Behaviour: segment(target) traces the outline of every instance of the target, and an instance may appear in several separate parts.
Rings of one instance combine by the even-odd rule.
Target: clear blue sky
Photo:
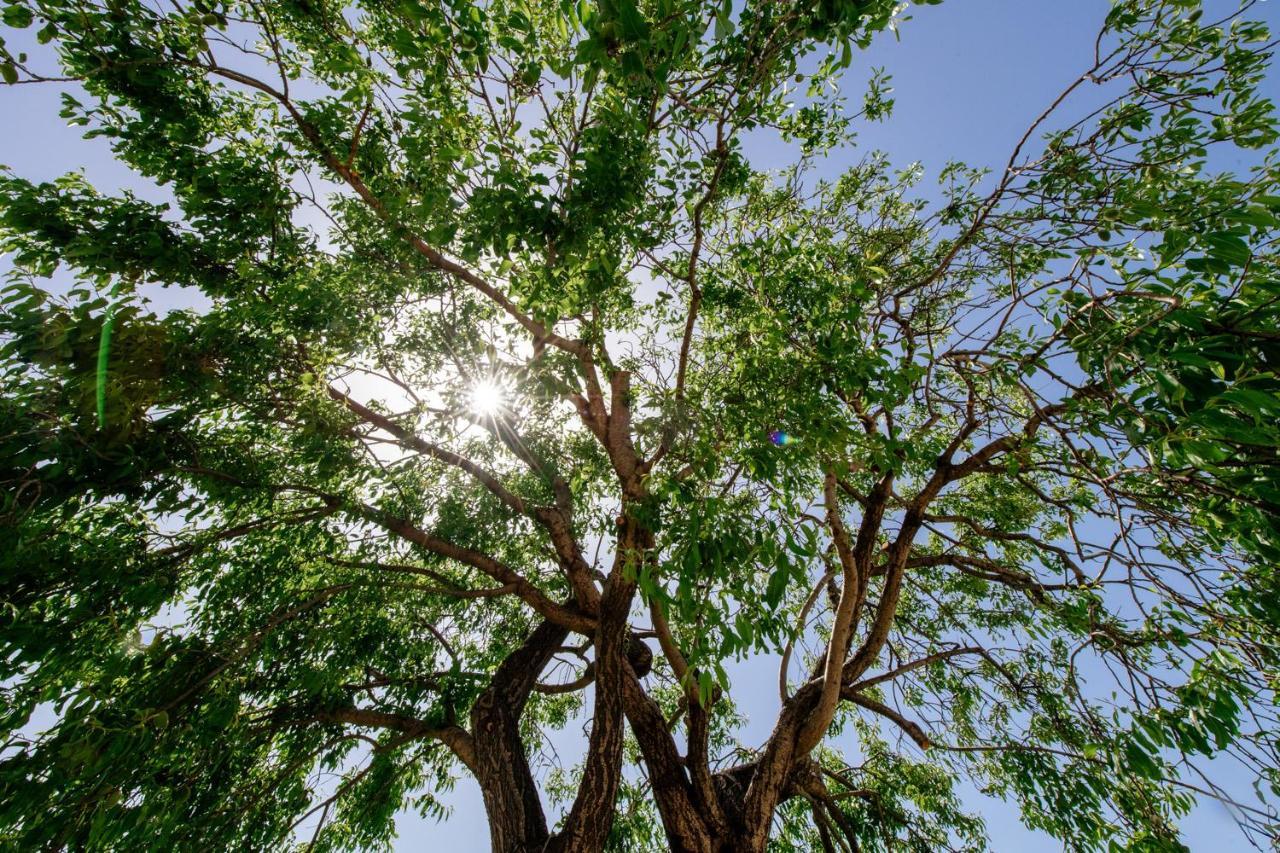
[[[866,54],[856,59],[851,84],[872,66],[883,66],[892,74],[897,106],[887,123],[867,126],[860,133],[860,149],[883,149],[899,167],[919,160],[930,176],[951,158],[1001,169],[1015,141],[1046,105],[1091,62],[1093,41],[1108,6],[1107,0],[950,0],[940,6],[914,8],[898,40],[884,33]],[[0,141],[0,161],[27,178],[47,179],[82,166],[96,185],[105,190],[129,187],[147,198],[162,198],[164,194],[137,182],[127,170],[112,161],[105,143],[86,143],[58,117],[58,95],[52,86],[7,87],[0,95],[8,131]],[[401,821],[397,850],[487,851],[488,839],[478,788],[466,777],[446,800],[454,811],[445,825],[408,815]],[[771,660],[732,668],[735,691],[752,720],[743,739],[756,744],[766,735],[776,710],[776,667]],[[985,817],[996,851],[1057,851],[1061,844],[1021,828],[1015,809],[967,790],[966,803]],[[1186,839],[1193,851],[1243,848],[1243,840],[1220,805],[1201,805],[1185,823]],[[557,737],[566,764],[577,758],[579,737]],[[1280,13],[1274,3],[1264,2],[1256,13],[1280,30]],[[156,307],[173,306],[182,296],[171,289],[155,298]],[[768,143],[760,139],[749,152],[760,159],[768,158]],[[861,91],[850,91],[851,101],[860,101]],[[565,734],[578,735],[576,723]],[[11,39],[10,49],[23,49]]]

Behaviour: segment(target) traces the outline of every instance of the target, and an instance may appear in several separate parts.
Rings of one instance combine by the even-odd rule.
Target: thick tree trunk
[[[601,600],[594,642],[595,695],[591,734],[580,788],[560,833],[551,836],[520,733],[520,717],[542,671],[565,640],[568,630],[548,621],[540,625],[521,646],[504,661],[472,708],[471,725],[475,749],[473,772],[480,785],[486,807],[493,853],[595,853],[602,849],[612,826],[621,779],[625,733],[624,682],[647,674],[652,663],[652,651],[629,631],[628,617],[636,585],[623,571],[615,571],[606,586]],[[649,542],[647,531],[629,529],[622,539],[623,544],[641,551]]]
[[[711,853],[715,850],[712,826],[696,806],[683,762],[669,733],[661,710],[655,701],[645,693],[634,673],[628,673],[623,682],[623,695],[627,718],[640,746],[647,769],[655,800],[671,850],[680,853]]]
[[[647,695],[634,676],[622,683],[627,718],[639,744],[670,849],[679,853],[762,853],[766,850],[774,812],[784,802],[803,793],[815,777],[816,765],[796,749],[800,726],[819,701],[821,689],[813,683],[798,691],[784,710],[763,754],[755,762],[715,773],[710,780],[710,792],[703,793],[692,781],[689,766],[698,756],[681,756],[657,703]],[[693,737],[690,750],[705,749],[705,739]]]
[[[789,700],[762,755],[755,762],[707,776],[705,718],[690,718],[690,756],[681,756],[659,707],[639,683],[651,664],[651,651],[628,631],[628,617],[636,585],[615,567],[601,599],[595,636],[595,694],[591,734],[582,781],[561,833],[551,836],[520,733],[520,717],[539,676],[567,637],[567,628],[544,621],[499,667],[490,684],[473,705],[470,721],[474,743],[473,772],[481,787],[489,822],[493,853],[596,853],[604,848],[613,820],[621,777],[624,726],[628,721],[639,742],[670,849],[679,853],[765,853],[773,816],[779,804],[804,792],[803,775],[813,776],[813,767],[799,743],[801,728],[821,700],[820,682],[810,682]],[[642,554],[649,539],[646,531],[627,526],[619,542]]]
[[[612,826],[622,767],[625,729],[621,690],[623,671],[628,668],[626,656],[630,642],[627,617],[634,586],[616,573],[608,583],[602,598],[600,620],[595,639],[595,691],[592,724],[580,787],[565,821],[564,829],[547,849],[556,853],[596,853],[602,849]]]
[[[506,736],[505,720],[478,734],[477,743],[487,742],[485,746],[478,748],[476,776],[480,783],[490,829],[492,851],[496,853],[523,853],[544,848],[548,838],[547,824],[520,739]]]
[[[524,643],[500,665],[489,686],[476,701],[471,711],[471,727],[475,749],[475,766],[471,768],[481,788],[489,825],[493,853],[523,853],[543,850],[549,838],[547,823],[519,730],[520,716],[540,674],[567,636],[567,630],[550,622],[543,622]]]
[[[795,741],[799,721],[818,696],[812,686],[799,692],[782,716],[760,760],[717,773],[711,779],[713,802],[691,782],[686,758],[680,755],[660,709],[639,683],[651,663],[650,649],[626,632],[625,618],[617,631],[597,635],[597,680],[591,740],[583,781],[562,833],[552,837],[519,731],[520,716],[541,672],[567,637],[566,629],[544,621],[499,668],[489,686],[472,707],[471,720],[474,745],[473,773],[481,786],[494,853],[545,853],[549,851],[593,853],[602,849],[612,823],[621,769],[624,714],[639,742],[670,849],[676,853],[764,853],[774,812],[779,804],[799,793],[798,777],[810,762],[786,748]],[[606,594],[604,612],[618,612],[631,593],[629,583]]]

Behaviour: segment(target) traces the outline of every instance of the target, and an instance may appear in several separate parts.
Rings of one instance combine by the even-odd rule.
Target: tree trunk
[[[489,686],[476,701],[471,711],[471,726],[475,749],[475,766],[471,768],[480,786],[487,814],[493,853],[523,853],[543,850],[549,837],[546,819],[520,734],[519,723],[524,706],[540,674],[567,636],[567,630],[550,622],[543,622],[516,651],[500,665]]]
[[[692,782],[688,767],[698,756],[681,756],[659,707],[633,676],[622,683],[627,718],[640,746],[669,847],[677,853],[762,853],[766,850],[774,813],[779,805],[821,782],[815,763],[795,749],[801,723],[814,708],[821,692],[813,683],[798,691],[784,710],[763,754],[754,762],[718,772],[711,779],[712,803]],[[694,737],[690,750],[705,749],[705,740]]]

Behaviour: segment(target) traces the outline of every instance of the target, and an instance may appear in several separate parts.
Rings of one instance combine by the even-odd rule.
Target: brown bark
[[[557,835],[546,849],[560,853],[594,853],[601,850],[612,826],[623,761],[624,726],[622,695],[622,680],[628,665],[626,657],[630,641],[626,620],[635,584],[624,580],[621,572],[614,572],[602,597],[599,625],[595,637],[595,668],[596,678],[592,726],[582,778],[562,832]]]
[[[653,794],[671,850],[681,853],[710,853],[714,850],[711,826],[698,808],[682,759],[668,730],[661,710],[658,705],[644,690],[633,672],[623,675],[623,696],[627,719],[640,747],[652,787]]]
[[[475,758],[474,775],[480,785],[489,823],[493,853],[520,853],[543,849],[549,838],[546,819],[520,734],[519,719],[541,672],[567,636],[567,629],[546,620],[536,628],[525,642],[500,665],[489,686],[476,701],[470,714]]]

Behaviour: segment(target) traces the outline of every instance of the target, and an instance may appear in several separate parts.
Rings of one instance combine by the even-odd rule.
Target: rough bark
[[[626,620],[635,585],[624,580],[621,573],[615,573],[607,585],[602,599],[599,623],[595,638],[595,669],[596,675],[592,728],[581,782],[563,829],[546,849],[560,853],[594,853],[601,850],[612,826],[623,761],[623,747],[625,731],[621,690],[630,639]]]
[[[715,850],[711,825],[701,812],[695,800],[683,761],[669,732],[661,710],[658,705],[643,689],[634,673],[627,673],[623,680],[623,696],[627,719],[640,747],[652,787],[654,797],[671,850],[680,853],[711,853]]]
[[[569,633],[564,627],[545,621],[536,628],[525,642],[500,665],[489,686],[476,701],[471,712],[471,727],[475,748],[475,776],[480,785],[490,828],[492,850],[496,853],[522,853],[545,848],[549,835],[539,793],[529,766],[519,727],[520,716],[539,675]]]

